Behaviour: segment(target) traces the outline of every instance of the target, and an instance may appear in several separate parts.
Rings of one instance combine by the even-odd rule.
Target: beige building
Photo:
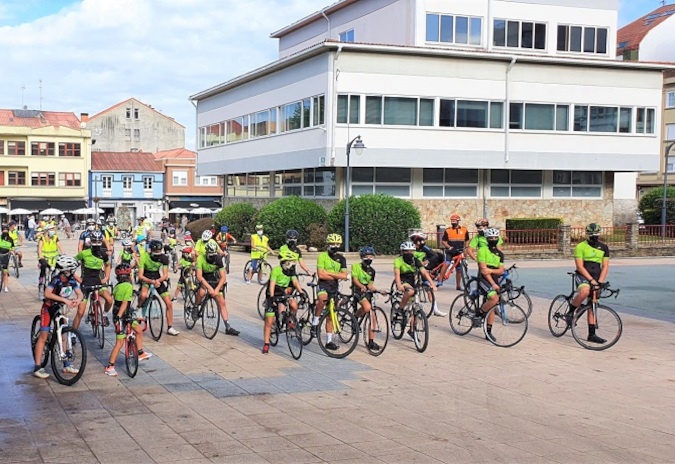
[[[37,211],[51,207],[66,211],[86,207],[88,196],[88,175],[91,159],[91,133],[74,113],[31,110],[18,110],[0,109],[0,204],[15,208],[24,208]]]
[[[93,151],[112,152],[153,152],[185,147],[185,127],[174,120],[158,111],[151,106],[145,104],[134,98],[130,98],[111,107],[89,118],[88,127],[91,131],[94,142]]]

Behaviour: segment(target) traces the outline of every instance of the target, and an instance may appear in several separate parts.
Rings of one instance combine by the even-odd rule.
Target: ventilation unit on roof
[[[13,110],[13,113],[15,117],[26,118],[34,118],[41,117],[41,112],[38,110],[29,110],[24,109],[20,110]]]

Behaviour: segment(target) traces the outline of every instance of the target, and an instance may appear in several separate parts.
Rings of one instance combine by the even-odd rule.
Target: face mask
[[[402,256],[405,263],[411,265],[414,263],[414,257],[413,255],[408,253],[404,253]]]
[[[597,244],[599,241],[599,236],[595,235],[593,235],[588,237],[588,242],[591,244]]]
[[[331,255],[333,255],[337,253],[339,247],[335,246],[329,246],[328,249],[328,253]]]
[[[151,255],[151,259],[156,262],[160,262],[162,259],[162,254],[160,253],[154,254],[156,253],[152,253]]]
[[[206,258],[208,263],[211,264],[215,264],[216,260],[217,260],[218,254],[216,253],[214,254],[207,254]]]
[[[94,254],[100,254],[101,249],[101,245],[93,245],[92,244],[91,249]]]
[[[455,229],[459,227],[459,223],[455,222],[453,223],[451,223],[452,228],[456,228]]]
[[[370,267],[372,263],[373,259],[364,259],[363,258],[362,263],[365,267]]]
[[[88,225],[87,228],[88,231],[93,231],[95,230],[95,226],[91,225]]]
[[[488,247],[493,248],[495,248],[497,245],[499,240],[497,239],[487,239]]]
[[[480,236],[484,236],[484,232],[482,229],[478,231],[478,235]]]
[[[283,273],[288,276],[292,276],[295,275],[295,265],[293,265],[288,267],[284,266],[282,268]]]
[[[124,248],[124,251],[127,253],[132,253],[132,248]]]
[[[54,232],[56,231],[51,230],[49,231],[48,232],[48,236],[50,237],[54,237],[56,233]]]
[[[260,230],[256,231],[256,232],[258,236],[262,236],[263,235],[263,231],[261,230]]]
[[[287,244],[290,246],[295,246],[297,242],[297,240],[293,239],[289,239],[288,241],[287,239]]]

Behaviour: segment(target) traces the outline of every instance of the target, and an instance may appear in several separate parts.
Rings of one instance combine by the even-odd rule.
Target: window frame
[[[422,168],[422,198],[432,198],[445,199],[449,198],[460,199],[473,199],[478,198],[480,185],[481,173],[481,169],[466,169],[444,168]],[[448,172],[476,171],[476,182],[454,182],[448,180]],[[466,196],[448,195],[448,189],[453,187],[464,188],[475,187],[475,194],[472,196]],[[432,170],[442,170],[443,174],[443,182],[427,181],[424,180],[424,172]],[[424,190],[428,188],[441,188],[443,195],[436,195],[426,194]]]
[[[352,180],[351,185],[351,195],[356,196],[372,193],[382,193],[399,198],[412,198],[413,180],[413,172],[412,168],[400,167],[381,167],[372,166],[370,167],[352,167],[352,174],[355,169],[372,169],[372,181],[368,181]],[[409,181],[407,182],[401,182],[386,180],[378,180],[378,169],[381,171],[395,169],[403,171],[407,170]],[[407,195],[393,195],[385,190],[392,188],[407,188]],[[359,190],[363,190],[363,192],[355,193],[355,187]],[[370,186],[369,192],[364,191]],[[353,175],[352,178],[355,179],[357,175]],[[378,191],[378,187],[384,190]]]
[[[26,171],[15,171],[7,170],[7,186],[27,186],[27,180]],[[23,183],[18,181],[23,180]]]
[[[543,198],[544,182],[544,170],[528,170],[526,171],[540,172],[540,184],[518,183],[513,183],[513,173],[519,173],[527,170],[500,169],[489,170],[488,182],[489,186],[489,198],[500,198],[502,199],[507,198],[528,199]],[[514,187],[533,188],[539,188],[539,195],[535,196],[524,196],[514,195],[513,192]],[[508,172],[509,180],[508,178],[508,183],[498,182],[493,182],[492,177],[493,173],[497,171],[504,171]],[[508,188],[508,195],[496,195],[492,192],[494,188]]]
[[[133,190],[133,186],[134,180],[133,176],[127,175],[123,175],[121,178],[122,185],[123,191],[128,192],[132,192]]]
[[[664,104],[665,109],[671,109],[675,108],[675,91],[667,91],[665,94],[665,106]]]
[[[31,141],[31,156],[55,156],[55,142],[51,142]]]
[[[101,180],[102,190],[105,191],[110,191],[112,190],[113,176],[111,175],[103,175],[101,176]],[[107,186],[105,185],[108,184]]]
[[[71,187],[78,188],[82,186],[82,174],[78,172],[59,172],[59,187],[62,187],[66,188]]]
[[[609,48],[610,47],[609,40],[611,27],[589,25],[558,23],[557,27],[556,48],[556,53],[581,54],[590,55],[609,56],[610,53]],[[573,33],[573,28],[581,28],[580,50],[572,50],[572,42],[574,39]],[[593,30],[593,51],[586,51],[586,47],[587,35],[590,30]],[[600,52],[599,39],[603,34],[605,41],[604,46],[605,52]],[[565,32],[564,36],[565,38],[564,45],[561,50],[561,27]],[[601,35],[598,31],[604,31]]]
[[[354,43],[355,39],[355,34],[353,26],[352,28],[346,30],[340,33],[339,34],[339,40],[340,42],[349,43]]]
[[[425,42],[432,44],[457,45],[477,48],[483,46],[483,17],[474,15],[453,14],[449,14],[438,12],[427,11],[425,14]],[[457,18],[461,18],[466,21],[466,42],[457,42]],[[450,28],[452,37],[450,41],[443,40],[443,22],[444,18],[452,18]],[[438,40],[429,39],[429,16],[437,16],[436,32],[435,37],[438,37]],[[475,22],[478,21],[479,27],[479,31],[477,35],[474,32]],[[477,44],[472,39],[477,36],[479,40]]]
[[[188,171],[186,170],[173,170],[172,173],[172,186],[188,186]],[[180,181],[184,179],[184,183]],[[178,182],[176,182],[176,179],[178,179]]]
[[[81,157],[81,144],[73,142],[59,142],[58,147],[58,157]]]
[[[524,20],[501,18],[494,18],[492,25],[492,37],[493,47],[500,49],[516,49],[538,53],[545,52],[548,50],[548,37],[549,23],[547,22]],[[517,24],[517,45],[509,45],[509,30],[510,24]],[[528,47],[523,45],[525,39],[524,24],[532,25],[531,38],[531,43],[533,45]],[[496,31],[498,22],[504,24],[504,41],[503,45],[497,43],[499,37]],[[541,29],[543,25],[543,47],[540,48],[536,46],[538,42],[537,39],[539,36],[537,31]]]
[[[590,171],[568,170],[552,170],[552,190],[551,192],[552,198],[590,199],[597,199],[602,200],[604,196],[604,171]],[[575,174],[579,174],[598,173],[600,174],[600,183],[579,183],[575,184],[574,180]],[[595,196],[574,195],[575,189],[594,189],[599,188],[599,195]],[[556,173],[570,173],[570,183],[556,182]],[[556,194],[556,189],[569,189],[569,195],[564,195]]]
[[[505,102],[500,100],[488,100],[465,98],[454,98],[440,97],[438,100],[438,118],[434,122],[434,127],[446,129],[451,129],[468,131],[476,130],[481,131],[485,130],[496,131],[504,131],[505,116],[504,112]],[[484,103],[487,105],[486,122],[486,127],[462,126],[458,126],[459,118],[459,101],[466,102],[473,102]],[[450,119],[442,117],[445,113],[442,109],[445,104],[451,104],[453,112],[451,117],[452,121],[452,125],[443,125],[442,121]],[[493,114],[497,107],[501,107],[500,116],[500,127],[494,127]]]
[[[31,186],[38,187],[52,187],[56,186],[56,172],[31,172]],[[37,178],[37,182],[33,181]]]
[[[143,185],[143,191],[146,192],[152,191],[154,186],[155,181],[154,176],[149,175],[145,175],[142,177]]]
[[[7,150],[6,154],[9,156],[26,156],[26,141],[7,140]],[[12,147],[14,148],[12,151]]]

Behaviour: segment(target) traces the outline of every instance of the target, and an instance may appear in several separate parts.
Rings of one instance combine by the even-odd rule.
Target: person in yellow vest
[[[41,238],[38,243],[38,259],[40,266],[40,279],[44,279],[47,267],[55,268],[56,260],[59,254],[64,254],[54,226],[47,225]]]
[[[8,292],[9,269],[8,271],[10,253],[15,245],[9,233],[9,225],[3,224],[1,229],[0,240],[0,269],[2,273],[2,287],[4,292]]]
[[[251,256],[252,264],[245,281],[246,284],[250,284],[254,272],[257,272],[259,261],[265,253],[275,254],[268,244],[269,238],[263,234],[263,224],[256,224],[256,234],[251,235]]]
[[[22,256],[23,258],[22,252],[16,249],[19,246],[23,243],[23,239],[18,232],[17,225],[15,221],[10,221],[8,225],[9,227],[9,235],[12,239],[14,244],[14,251],[16,254],[18,259],[19,267],[23,267],[22,260]]]

